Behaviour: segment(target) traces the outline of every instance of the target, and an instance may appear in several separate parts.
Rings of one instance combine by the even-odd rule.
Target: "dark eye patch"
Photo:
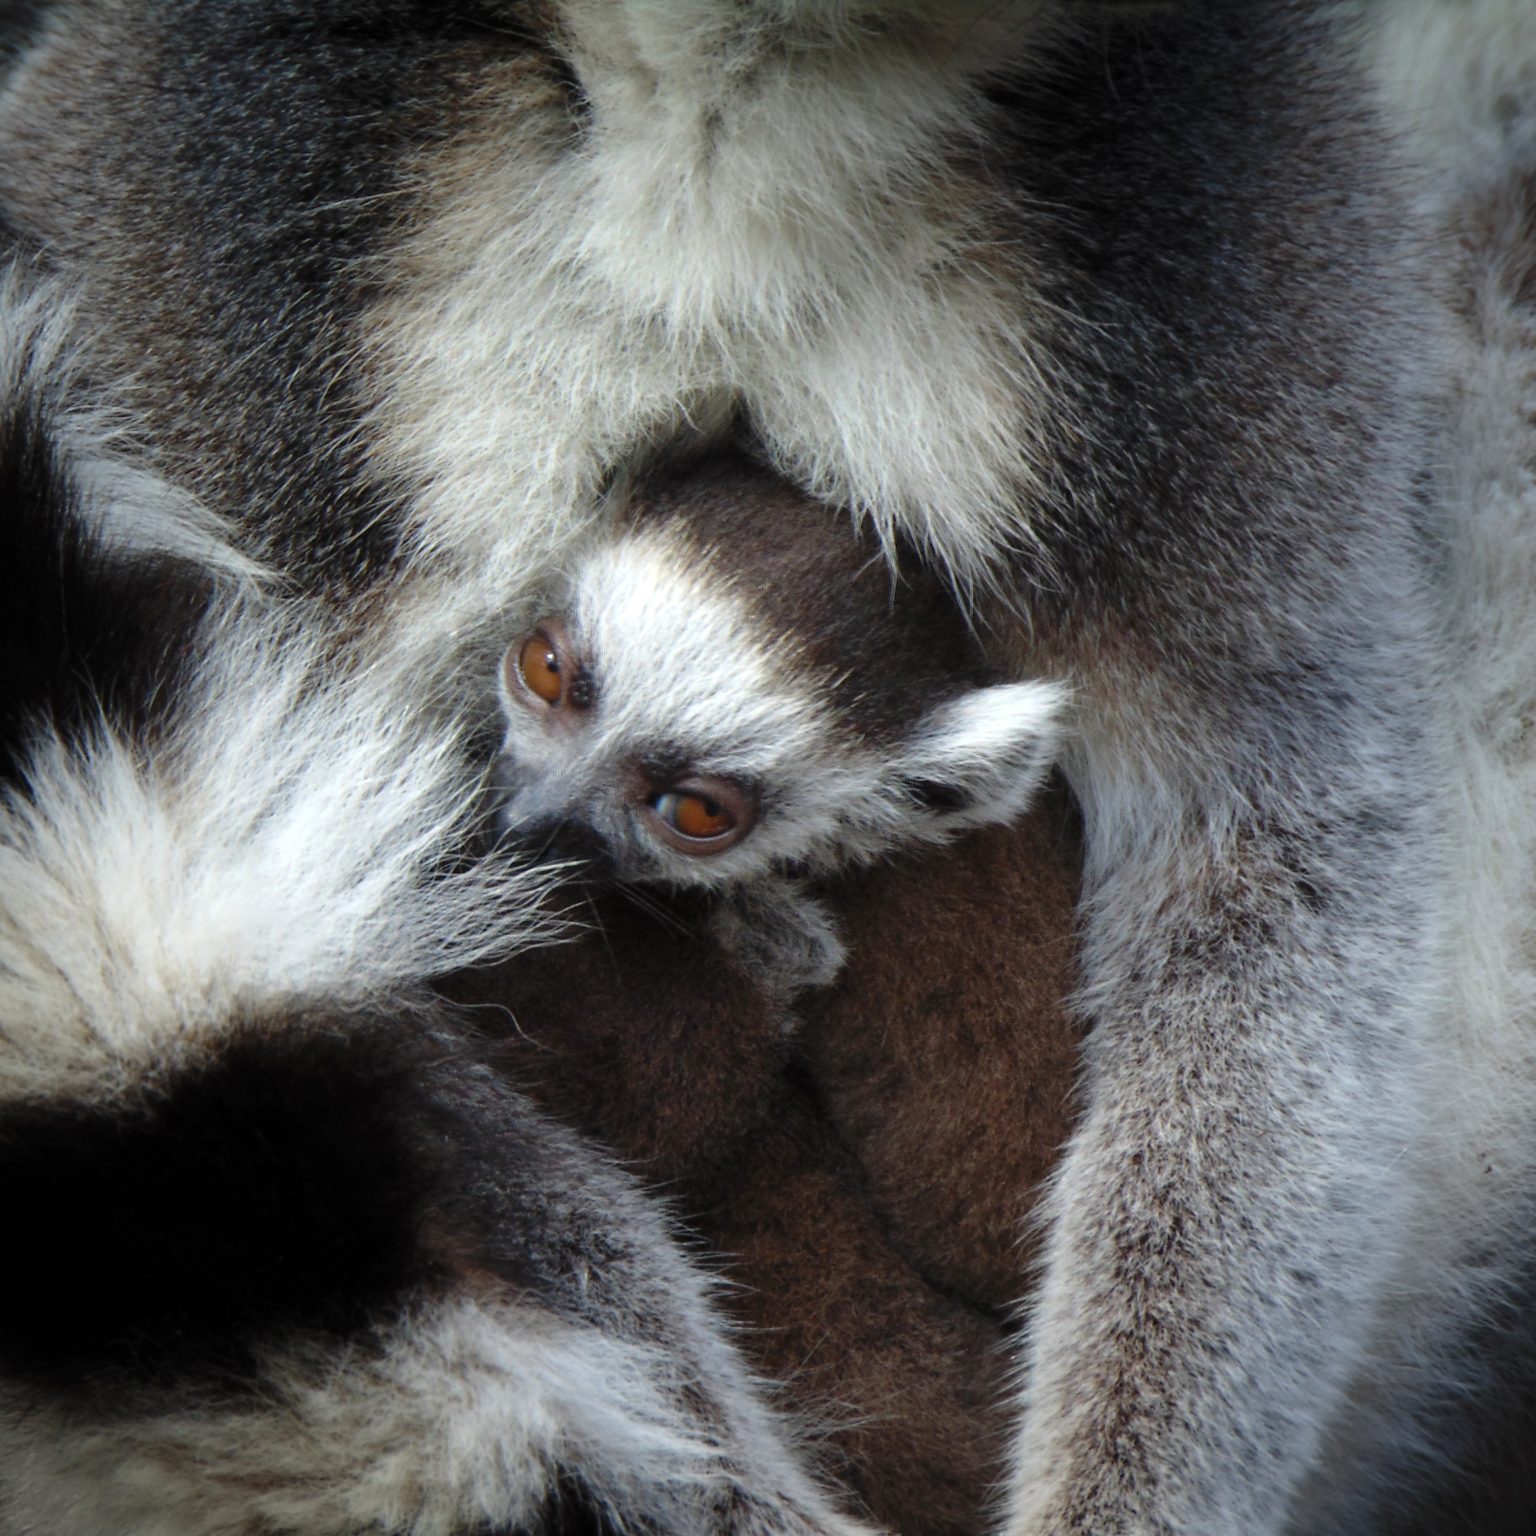
[[[635,760],[641,773],[653,784],[664,785],[672,783],[684,777],[692,771],[694,764],[689,756],[672,748],[658,747],[640,752]]]
[[[592,707],[596,697],[596,684],[589,668],[583,664],[578,666],[568,685],[567,692],[567,700],[571,706],[579,710],[584,710]]]
[[[907,792],[920,807],[936,814],[954,814],[970,809],[973,804],[972,797],[958,785],[935,780],[910,778],[903,781],[903,786]]]

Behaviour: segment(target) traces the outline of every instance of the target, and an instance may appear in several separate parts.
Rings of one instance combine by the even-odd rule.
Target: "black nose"
[[[596,883],[611,881],[616,876],[616,867],[609,846],[590,826],[575,819],[551,816],[541,816],[503,825],[499,845],[537,865],[568,864],[567,878]]]

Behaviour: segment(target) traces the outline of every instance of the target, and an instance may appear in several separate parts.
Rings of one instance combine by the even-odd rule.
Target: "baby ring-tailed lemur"
[[[1082,1003],[1091,1018],[1081,1120],[1054,1181],[1020,1377],[1020,1429],[1003,1526],[1014,1536],[1357,1530],[1384,1526],[1408,1471],[1434,1468],[1478,1378],[1468,1347],[1529,1270],[1532,1164],[1530,700],[1527,337],[1532,9],[1523,1],[1196,0],[1102,6],[1090,0],[542,0],[57,0],[0,87],[0,230],[75,292],[89,373],[130,379],[124,402],[163,472],[229,518],[237,543],[325,601],[394,629],[384,658],[433,693],[521,592],[531,602],[608,525],[603,489],[676,439],[747,433],[775,472],[927,556],[968,600],[998,605],[988,656],[1012,675],[1062,682],[1073,699],[1063,763],[1087,820]],[[1471,143],[1443,198],[1378,119],[1353,11],[1397,23],[1433,85],[1411,123]],[[683,1370],[664,1348],[592,1354],[594,1372],[674,1383]],[[247,769],[281,800],[283,753],[259,741]],[[591,1427],[600,1448],[627,1441],[631,1417]],[[518,1427],[545,1422],[533,1396],[508,1406]]]
[[[900,847],[1015,818],[1053,757],[1061,689],[1040,682],[1002,682],[941,582],[921,569],[896,577],[872,541],[828,536],[831,514],[764,471],[734,459],[718,459],[633,500],[625,533],[577,561],[540,622],[508,647],[499,674],[506,730],[498,766],[502,827],[520,849],[567,864],[587,878],[712,891],[725,898],[711,912],[717,935],[782,995],[832,979],[842,955],[829,919],[801,881]]]

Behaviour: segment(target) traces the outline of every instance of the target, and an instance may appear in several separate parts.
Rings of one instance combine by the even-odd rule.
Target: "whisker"
[[[672,909],[642,887],[629,882],[619,881],[616,888],[630,903],[674,932],[692,939],[699,939],[700,932],[696,925],[690,924]]]

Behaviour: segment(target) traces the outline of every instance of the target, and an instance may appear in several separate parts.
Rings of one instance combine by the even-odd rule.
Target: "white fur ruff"
[[[1050,317],[1019,309],[1028,274],[988,236],[987,211],[1003,194],[982,180],[957,185],[950,160],[978,140],[978,69],[1024,55],[1034,37],[1034,6],[903,4],[876,28],[847,5],[777,6],[756,25],[707,0],[639,6],[584,0],[562,7],[569,50],[595,105],[592,140],[573,149],[565,114],[516,66],[487,88],[477,130],[432,167],[431,219],[396,257],[395,293],[367,318],[362,341],[378,367],[379,469],[411,486],[421,544],[507,593],[525,589],[592,526],[605,468],[689,429],[715,430],[738,400],[797,482],[929,547],[965,587],[995,578],[998,556],[1029,536],[1017,514],[1031,481],[1031,402],[1044,387],[1035,343]]]
[[[211,638],[198,688],[170,742],[150,759],[103,724],[82,747],[44,738],[33,748],[32,793],[0,806],[0,1004],[7,1024],[0,1046],[0,1094],[94,1096],[126,1090],[151,1062],[190,1048],[234,1019],[321,1002],[367,1005],[410,994],[424,977],[498,954],[550,932],[534,909],[544,882],[507,867],[436,879],[432,863],[453,843],[473,805],[475,780],[432,710],[408,703],[399,680],[355,657],[347,666],[317,625],[255,606],[232,613]]]

